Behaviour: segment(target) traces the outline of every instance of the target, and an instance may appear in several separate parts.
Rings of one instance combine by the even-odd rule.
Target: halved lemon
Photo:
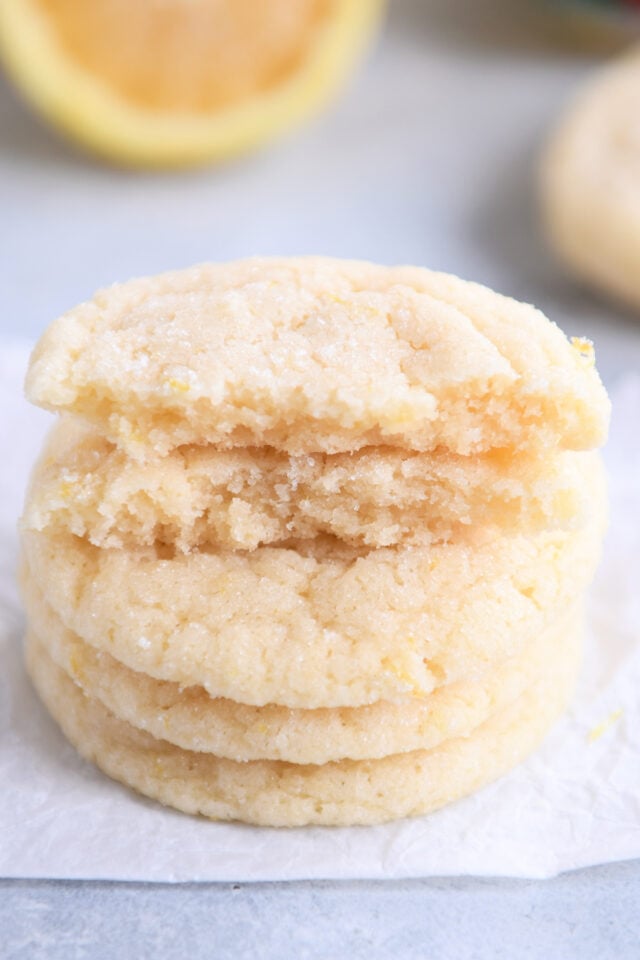
[[[378,22],[384,0],[0,0],[0,52],[8,71],[25,95],[51,122],[88,147],[119,162],[143,166],[179,166],[220,159],[243,152],[272,137],[318,107],[337,90]]]

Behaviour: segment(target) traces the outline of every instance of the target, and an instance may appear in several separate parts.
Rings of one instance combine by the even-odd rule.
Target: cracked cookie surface
[[[142,458],[150,447],[160,454],[190,442],[228,447],[265,445],[292,453],[350,451],[379,444],[419,451],[441,448],[464,455],[504,447],[523,449],[542,447],[579,450],[598,447],[605,438],[609,404],[590,357],[572,346],[563,333],[538,310],[457,278],[415,267],[384,267],[362,262],[313,258],[257,259],[207,265],[109,287],[51,325],[34,351],[27,378],[28,399],[47,408],[84,416],[133,457]]]
[[[591,580],[599,554],[605,509],[602,475],[596,470],[584,480],[592,486],[590,521],[578,530],[545,532],[532,537],[495,537],[473,544],[449,544],[356,551],[327,537],[280,548],[264,547],[248,552],[210,550],[161,557],[156,549],[134,553],[99,548],[75,536],[22,531],[23,550],[30,577],[63,623],[85,641],[154,678],[203,687],[211,694],[258,706],[270,703],[303,708],[356,706],[410,694],[425,695],[440,684],[465,678],[497,659],[513,655],[571,605]],[[28,576],[23,589],[29,603]]]
[[[307,764],[320,764],[345,759],[371,759],[418,749],[431,749],[449,739],[469,735],[475,728],[522,695],[532,682],[547,672],[559,645],[577,644],[584,628],[581,608],[575,606],[539,636],[531,639],[519,654],[492,664],[476,675],[439,687],[423,698],[407,696],[395,702],[383,701],[364,707],[293,709],[270,704],[255,708],[227,699],[210,697],[202,687],[183,687],[176,683],[159,681],[125,666],[108,654],[94,649],[65,627],[35,590],[30,593],[29,626],[35,640],[90,698],[98,700],[118,719],[187,750],[210,753],[236,761],[268,759]]]

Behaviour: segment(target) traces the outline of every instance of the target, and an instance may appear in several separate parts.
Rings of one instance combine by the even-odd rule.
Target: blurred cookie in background
[[[544,155],[541,174],[541,196],[544,220],[550,241],[560,258],[581,279],[635,308],[640,308],[640,47],[635,47],[627,56],[601,71],[584,88],[559,122]]]

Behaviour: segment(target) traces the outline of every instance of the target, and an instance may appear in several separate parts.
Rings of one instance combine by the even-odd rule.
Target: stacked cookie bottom
[[[270,470],[253,451],[251,482],[238,480],[238,464],[220,466],[228,455],[213,448],[177,451],[135,462],[96,432],[62,418],[34,474],[23,521],[23,591],[28,615],[27,662],[40,696],[71,742],[109,775],[158,800],[187,812],[266,825],[367,824],[427,813],[499,777],[534,749],[569,700],[580,656],[583,594],[596,564],[604,517],[603,483],[597,454],[576,453],[563,471],[557,458],[529,464],[530,482],[515,495],[507,482],[515,470],[512,459],[484,464],[475,485],[470,479],[483,458],[457,458],[431,507],[424,491],[435,486],[432,454],[424,455],[422,495],[408,514],[415,522],[391,526],[381,500],[372,500],[360,527],[326,499],[329,485],[338,504],[348,493],[346,481],[335,482],[336,457],[310,452],[320,479],[299,496],[301,464],[284,455],[289,489],[265,494]],[[363,471],[370,489],[384,462],[403,455],[382,448],[353,456],[350,478]],[[269,545],[247,545],[260,509],[280,532]],[[397,539],[392,545],[368,544],[360,528],[373,540]],[[208,457],[206,490],[201,485],[203,456]],[[449,518],[446,539],[440,537],[443,518]]]

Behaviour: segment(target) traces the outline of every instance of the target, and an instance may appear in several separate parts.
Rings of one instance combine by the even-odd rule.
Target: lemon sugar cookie
[[[498,537],[480,545],[446,544],[420,548],[388,548],[334,557],[313,541],[308,550],[262,547],[250,552],[200,552],[166,558],[97,548],[79,537],[23,532],[24,553],[31,576],[58,617],[89,644],[110,653],[130,668],[185,685],[201,685],[211,694],[258,706],[270,703],[303,708],[355,706],[409,694],[425,695],[441,683],[455,681],[519,650],[564,611],[589,583],[597,562],[603,526],[603,504],[596,500],[590,523],[576,531],[545,532],[534,537]]]
[[[380,444],[418,451],[442,449],[465,455],[495,448],[531,449],[541,445],[577,450],[595,448],[604,441],[609,404],[592,362],[537,310],[498,295],[483,287],[417,268],[396,268],[318,258],[260,259],[200,267],[133,281],[104,290],[51,325],[34,352],[27,378],[28,399],[51,410],[81,415],[133,457],[143,457],[150,446],[161,455],[183,444],[215,444],[223,448],[264,445],[292,453],[349,451]]]
[[[85,758],[97,764],[105,773],[144,794],[187,813],[198,814],[218,820],[239,820],[265,826],[364,825],[428,813],[481,787],[508,771],[532,751],[566,705],[573,689],[579,656],[578,649],[569,643],[559,646],[550,675],[537,679],[524,694],[467,737],[454,738],[433,749],[390,755],[377,760],[343,761],[319,765],[299,765],[266,760],[237,763],[208,754],[185,751],[116,719],[98,701],[87,698],[66,674],[33,642],[27,648],[29,670],[42,700],[67,737]]]
[[[580,278],[636,308],[640,307],[640,47],[599,73],[588,84],[562,118],[546,150],[542,164],[541,195],[543,214],[550,241],[560,257]]]
[[[473,457],[437,452],[427,454],[386,447],[366,448],[351,453],[290,455],[270,448],[215,449],[210,446],[183,446],[166,455],[134,460],[91,428],[65,416],[52,432],[34,473],[23,522],[26,528],[53,533],[70,531],[97,546],[129,550],[161,543],[186,554],[206,546],[243,550],[327,534],[353,546],[374,547],[447,541],[472,534],[479,524],[508,532],[533,533],[552,527],[577,527],[591,508],[581,479],[591,471],[593,454],[564,452],[549,460],[499,451]]]
[[[456,278],[422,269],[295,257],[206,265],[111,287],[54,322],[34,350],[26,381],[29,398],[60,415],[32,475],[21,525],[22,589],[28,620],[27,659],[37,690],[69,739],[110,776],[182,811],[267,825],[364,824],[426,813],[497,778],[532,750],[567,703],[580,655],[583,599],[597,562],[606,519],[606,491],[599,449],[606,435],[610,407],[588,343],[569,339],[537,310]]]
[[[584,628],[581,608],[572,608],[538,636],[531,639],[517,656],[494,662],[483,671],[454,683],[442,685],[423,698],[408,695],[395,701],[378,701],[370,706],[346,708],[292,709],[271,704],[256,708],[227,699],[210,697],[201,686],[184,687],[131,670],[107,653],[95,649],[66,628],[34,589],[29,594],[30,629],[35,643],[44,648],[53,661],[70,676],[89,698],[99,700],[111,714],[139,729],[188,750],[210,753],[236,761],[268,759],[307,764],[320,764],[343,759],[368,759],[419,749],[431,749],[449,738],[469,735],[480,724],[518,698],[535,679],[547,673],[560,645],[577,644]]]

